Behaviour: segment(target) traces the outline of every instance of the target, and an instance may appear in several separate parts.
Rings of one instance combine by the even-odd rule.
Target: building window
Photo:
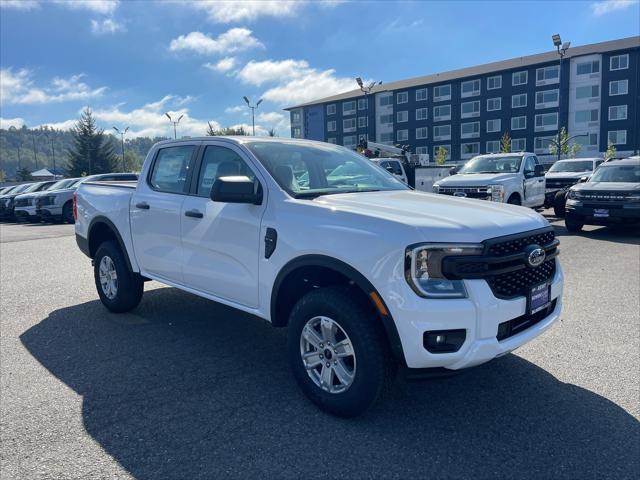
[[[616,130],[614,131],[608,131],[608,142],[617,145],[623,145],[627,143],[627,130]]]
[[[512,117],[511,120],[511,129],[514,130],[519,130],[526,129],[526,116],[520,116],[516,117]]]
[[[465,81],[461,83],[461,97],[465,97],[476,96],[480,94],[480,79],[474,79],[476,80]]]
[[[301,138],[302,136],[302,131],[300,127],[294,127],[293,130],[293,138]]]
[[[512,75],[512,86],[524,85],[528,83],[528,71],[521,71],[519,72],[514,72]]]
[[[629,54],[623,54],[621,55],[617,55],[610,57],[610,69],[611,71],[627,69],[629,65]]]
[[[428,93],[427,88],[423,88],[415,91],[415,100],[418,101],[423,101],[427,100],[428,96]]]
[[[445,161],[450,159],[451,158],[450,154],[451,150],[451,146],[448,144],[444,145],[434,145],[433,148],[433,159],[437,158],[438,151],[443,148],[446,152]]]
[[[390,93],[387,94],[379,96],[379,102],[381,107],[384,106],[392,105],[393,101],[393,95]]]
[[[613,81],[609,82],[609,96],[623,95],[628,93],[628,79],[623,79],[625,80],[621,80]]]
[[[558,64],[557,65],[545,67],[536,69],[536,84],[537,86],[555,83],[559,83],[559,68]]]
[[[348,102],[344,102],[342,105],[343,115],[351,115],[356,113],[356,102],[354,101],[350,101]]]
[[[512,95],[512,108],[526,107],[527,105],[527,94],[519,94],[515,95]]]
[[[612,121],[619,120],[627,120],[627,105],[619,105],[617,106],[610,106],[608,110],[608,120]]]
[[[576,88],[576,99],[580,99],[595,98],[600,96],[600,92],[599,85],[590,85],[588,86],[580,86]]]
[[[429,153],[428,147],[422,146],[418,147],[416,147],[415,152],[416,154],[420,155],[425,154],[425,155]]]
[[[501,119],[492,119],[486,121],[486,132],[488,133],[499,132],[501,129]]]
[[[350,118],[352,119],[347,119],[343,120],[343,132],[354,132],[356,129],[356,119],[354,118]]]
[[[512,139],[511,142],[511,150],[515,152],[525,151],[526,149],[526,139],[524,138],[518,138],[516,139]]]
[[[451,85],[441,85],[433,88],[433,101],[435,102],[449,100],[451,99]]]
[[[403,104],[408,102],[408,92],[398,92],[396,95],[396,103],[399,104]]]
[[[352,136],[345,136],[343,139],[343,146],[350,148],[355,148],[356,144],[356,136],[350,135]]]
[[[576,75],[584,75],[588,74],[597,73],[600,71],[600,64],[599,60],[592,60],[594,61],[581,62],[576,64]]]
[[[451,105],[442,105],[433,107],[434,112],[434,116],[433,121],[442,121],[451,119]]]
[[[558,112],[548,113],[535,115],[535,131],[557,130],[558,126]]]
[[[291,119],[292,123],[300,123],[301,117],[301,115],[299,111],[295,111],[293,112],[292,113],[292,117]]]
[[[358,110],[364,110],[368,109],[368,99],[366,98],[362,98],[364,99],[358,99],[357,104]]]
[[[403,123],[408,121],[408,111],[398,111],[396,114],[396,119],[397,123]]]
[[[385,132],[380,134],[380,141],[383,143],[388,143],[393,142],[394,138],[394,136],[393,132]]]
[[[368,135],[366,134],[359,134],[358,137],[358,143],[361,144],[364,142],[368,141]]]
[[[336,137],[329,137],[327,140],[328,143],[332,144],[336,144]]]
[[[599,109],[590,109],[588,110],[579,110],[575,112],[575,123],[580,124],[592,122],[599,122]]]
[[[500,151],[500,141],[498,140],[494,140],[490,141],[486,141],[486,153],[499,153]]]
[[[327,131],[330,132],[335,132],[336,130],[336,123],[338,123],[334,120],[335,121],[331,121],[327,122]]]
[[[364,116],[365,117],[358,117],[358,127],[360,128],[364,128],[368,127],[368,117]]]
[[[487,90],[491,90],[498,89],[502,87],[502,77],[503,76],[499,75],[498,76],[494,76],[490,77],[487,78]]]
[[[497,98],[493,98],[487,99],[487,108],[486,106],[487,111],[494,111],[501,110],[501,98],[499,97],[495,97]]]
[[[556,136],[541,136],[534,138],[534,153],[539,154],[549,153],[549,145],[557,140]]]
[[[447,140],[451,138],[451,126],[449,125],[442,125],[438,126],[434,126],[433,128],[434,136],[433,134],[433,139],[434,141],[443,140]]]
[[[380,123],[383,124],[392,124],[393,122],[393,114],[386,114],[380,116]]]
[[[473,101],[471,102],[465,102],[461,104],[461,118],[476,117],[480,115],[480,101]]]
[[[326,108],[327,115],[334,115],[336,112],[336,105],[334,104],[329,104],[331,105],[327,105]]]
[[[416,139],[427,139],[428,137],[428,128],[426,127],[416,128]]]
[[[471,122],[467,123],[461,123],[461,138],[472,138],[479,137],[480,133],[480,122]]]
[[[396,136],[397,141],[407,141],[408,139],[408,130],[404,129],[402,130],[398,130]]]
[[[420,109],[416,109],[416,120],[426,120],[428,117],[428,108],[418,108]]]
[[[579,136],[574,139],[575,142],[586,147],[596,147],[587,149],[593,150],[597,149],[599,143],[598,140],[598,133],[588,133],[587,136]]]
[[[473,143],[465,143],[461,144],[461,158],[469,158],[475,155],[478,155],[480,150],[480,145],[477,141]]]
[[[552,90],[548,90],[540,91],[536,92],[536,101],[535,108],[537,109],[557,107],[559,104],[559,92],[557,88]]]

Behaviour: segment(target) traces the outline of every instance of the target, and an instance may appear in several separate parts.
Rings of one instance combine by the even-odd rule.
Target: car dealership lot
[[[445,477],[574,478],[597,477],[634,478],[640,473],[637,455],[640,448],[640,379],[640,237],[631,232],[587,226],[581,235],[567,235],[562,222],[555,222],[561,243],[561,259],[566,275],[563,319],[544,335],[510,355],[452,378],[405,383],[385,402],[363,417],[345,421],[320,412],[302,396],[290,374],[285,356],[285,330],[271,328],[266,322],[151,281],[139,308],[130,314],[112,315],[98,302],[89,261],[76,247],[71,225],[0,225],[0,348],[1,478],[156,478],[267,477],[290,478]]]

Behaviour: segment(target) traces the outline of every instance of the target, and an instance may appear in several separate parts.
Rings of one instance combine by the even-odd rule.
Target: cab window
[[[393,173],[393,174],[401,176],[402,175],[402,171],[399,162],[395,161],[381,161],[379,165],[386,169],[387,169],[391,168]]]
[[[525,161],[524,170],[524,175],[529,177],[534,175],[536,162],[534,157],[527,157]]]
[[[171,193],[184,193],[184,189],[191,159],[195,148],[192,144],[185,146],[180,146],[164,148],[159,151],[153,166],[153,170],[150,177],[150,183],[153,188],[160,191]]]
[[[208,197],[215,180],[221,177],[230,176],[245,176],[255,181],[255,175],[242,158],[235,152],[228,148],[220,146],[211,145],[206,147],[199,171],[196,195],[201,196]]]

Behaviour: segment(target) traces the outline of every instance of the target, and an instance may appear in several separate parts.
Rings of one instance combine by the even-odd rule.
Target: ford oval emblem
[[[526,260],[529,266],[533,268],[538,267],[544,263],[546,256],[545,250],[538,245],[530,245],[525,252],[527,255]]]
[[[453,193],[453,196],[458,197],[466,197],[466,193],[464,192],[458,191]]]

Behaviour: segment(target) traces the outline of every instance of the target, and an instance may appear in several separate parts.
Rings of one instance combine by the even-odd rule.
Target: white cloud
[[[640,0],[603,0],[591,4],[591,8],[594,15],[599,16],[616,11],[623,10],[634,5],[640,5]]]
[[[233,57],[225,57],[214,64],[212,63],[205,63],[204,66],[209,69],[221,73],[225,73],[231,70],[235,67],[236,63],[236,59]]]
[[[228,107],[224,109],[225,113],[235,113],[246,112],[247,107],[246,106],[238,105],[239,106]]]
[[[198,0],[188,3],[192,8],[206,12],[209,19],[214,22],[219,23],[227,23],[234,22],[251,21],[263,16],[272,17],[291,17],[297,14],[304,2],[299,0]]]
[[[268,123],[273,124],[282,122],[285,118],[284,114],[277,112],[264,112],[257,115],[256,118],[259,121]]]
[[[113,34],[126,31],[126,28],[123,23],[120,23],[111,18],[107,18],[103,20],[99,20],[91,19],[91,29],[92,33],[97,35],[106,34]]]
[[[17,118],[4,118],[0,117],[0,129],[7,129],[11,127],[20,128],[24,125],[25,125],[25,122],[23,118],[15,117]]]
[[[38,0],[0,0],[0,8],[6,8],[20,10],[27,10],[36,9],[40,6]]]
[[[47,127],[56,130],[69,130],[73,128],[76,124],[77,120],[70,119],[65,121],[58,122],[54,122],[46,123],[36,126],[36,128],[43,127]]]
[[[269,60],[257,62],[253,61],[248,62],[237,74],[238,78],[245,83],[259,86],[267,82],[279,81],[285,78],[296,78],[303,75],[310,70],[308,62],[301,60],[295,60],[289,59],[287,60],[277,61]]]
[[[54,3],[64,6],[71,9],[84,10],[88,10],[96,13],[105,14],[112,14],[117,8],[119,4],[119,0],[54,0]]]
[[[253,48],[264,48],[264,45],[253,36],[251,30],[244,28],[233,28],[215,38],[213,38],[201,32],[191,32],[186,35],[182,35],[177,38],[172,40],[169,47],[171,51],[190,50],[202,54],[228,54],[246,50]]]
[[[106,87],[92,88],[82,81],[83,74],[72,76],[68,78],[54,78],[48,86],[36,86],[31,76],[31,72],[25,68],[14,72],[11,68],[0,69],[0,101],[5,104],[37,104],[84,100],[101,96],[106,91]]]

